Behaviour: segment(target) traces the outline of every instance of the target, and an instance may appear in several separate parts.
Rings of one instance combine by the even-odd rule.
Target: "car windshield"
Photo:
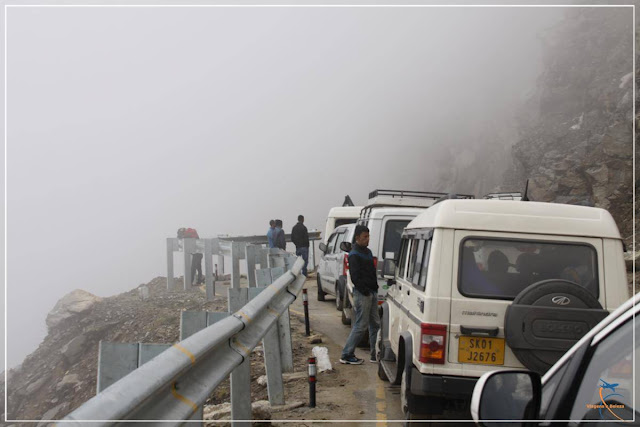
[[[467,238],[462,242],[460,263],[459,290],[464,296],[483,298],[512,299],[529,285],[543,280],[558,279],[571,281],[587,289],[597,298],[598,290],[597,256],[594,248],[587,244],[494,239],[486,238]]]

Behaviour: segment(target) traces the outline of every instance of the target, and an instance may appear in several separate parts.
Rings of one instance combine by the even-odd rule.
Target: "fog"
[[[562,9],[554,8],[10,8],[7,13],[7,194],[7,363],[12,368],[37,347],[46,333],[45,316],[62,296],[78,287],[103,297],[126,291],[166,273],[165,238],[174,236],[178,227],[195,227],[202,238],[223,234],[263,234],[271,218],[281,218],[288,232],[299,214],[304,214],[308,228],[322,230],[328,209],[341,204],[347,194],[359,205],[374,188],[430,190],[440,166],[437,155],[450,140],[465,140],[484,122],[509,124],[511,112],[533,88],[540,71],[539,33],[561,19]]]

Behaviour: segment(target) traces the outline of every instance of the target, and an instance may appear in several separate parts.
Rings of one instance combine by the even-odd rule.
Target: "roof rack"
[[[475,199],[475,195],[457,194],[453,193],[450,193],[446,194],[437,200],[434,204],[436,204],[441,202],[445,200],[460,199]]]
[[[519,192],[497,192],[495,193],[490,193],[484,196],[483,195],[483,199],[502,200],[516,200],[518,201],[522,199],[522,194]]]
[[[369,193],[369,200],[366,206],[362,210],[360,216],[361,220],[369,216],[372,208],[385,207],[428,208],[444,197],[449,193],[399,190],[386,190],[378,189]],[[471,195],[461,195],[457,198],[475,198]]]

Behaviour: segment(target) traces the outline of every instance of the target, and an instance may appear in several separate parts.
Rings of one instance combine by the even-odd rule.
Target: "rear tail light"
[[[345,254],[343,260],[343,269],[342,274],[343,276],[347,274],[347,270],[349,269],[348,260],[348,254]]]
[[[378,269],[377,268],[377,264],[378,260],[377,257],[373,257],[374,268]]]
[[[445,346],[446,342],[447,326],[445,325],[422,323],[421,328],[420,356],[419,358],[420,362],[425,363],[444,364],[445,358]]]

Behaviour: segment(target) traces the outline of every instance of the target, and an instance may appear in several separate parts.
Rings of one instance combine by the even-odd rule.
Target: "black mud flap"
[[[554,279],[534,283],[517,295],[512,304],[507,308],[504,325],[506,342],[519,360],[525,367],[542,375],[571,347],[590,330],[609,314],[589,291],[577,284],[566,280]]]

